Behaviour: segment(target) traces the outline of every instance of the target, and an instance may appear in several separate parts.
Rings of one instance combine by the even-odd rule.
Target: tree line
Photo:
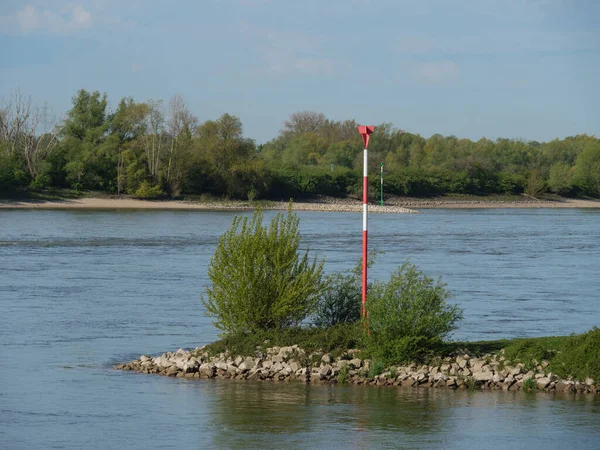
[[[354,120],[334,121],[317,112],[296,112],[289,117],[276,137],[260,146],[244,135],[241,119],[229,114],[202,122],[190,110],[181,97],[172,97],[166,105],[161,101],[136,102],[131,96],[121,99],[116,108],[111,111],[106,94],[79,90],[72,99],[72,107],[60,121],[51,115],[47,107],[35,105],[31,99],[18,91],[0,100],[0,191],[8,195],[14,192],[52,188],[99,191],[142,198],[179,198],[183,196],[207,194],[218,197],[242,199],[285,199],[319,195],[345,196],[359,194],[362,189],[362,142]],[[370,142],[370,173],[375,175],[384,163],[386,193],[409,196],[430,196],[450,193],[484,195],[525,193],[534,196],[547,192],[570,196],[600,197],[600,139],[593,136],[581,135],[544,142],[483,138],[477,141],[435,134],[428,139],[384,123],[376,126]],[[372,196],[376,199],[379,180],[373,175],[371,182]]]

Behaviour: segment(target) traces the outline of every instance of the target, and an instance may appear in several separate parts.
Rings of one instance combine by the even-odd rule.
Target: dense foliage
[[[368,351],[377,359],[390,363],[417,359],[436,346],[455,329],[457,324],[462,318],[462,312],[458,306],[447,304],[450,294],[441,281],[436,282],[422,273],[412,264],[406,262],[394,272],[388,282],[374,282],[368,294],[367,302],[369,335],[367,341]]]
[[[362,175],[362,142],[353,120],[333,121],[318,113],[300,112],[291,115],[278,136],[261,146],[244,136],[242,124],[237,117],[225,114],[215,120],[199,121],[179,97],[172,98],[166,107],[159,101],[138,102],[131,98],[123,98],[112,111],[106,95],[81,90],[72,98],[72,107],[62,121],[53,120],[46,107],[36,107],[29,98],[17,92],[7,99],[0,99],[0,192],[7,195],[11,192],[52,187],[102,191],[117,195],[125,194],[145,198],[206,194],[246,199],[286,199],[319,194],[343,196],[360,192]],[[436,134],[426,139],[384,123],[377,126],[370,142],[370,161],[372,173],[378,173],[380,162],[385,164],[385,191],[391,195],[428,196],[449,193],[469,194],[524,193],[534,196],[544,192],[600,197],[600,140],[592,136],[580,135],[544,143],[505,139],[474,141]],[[378,180],[372,176],[373,199],[377,196]]]
[[[287,214],[277,213],[271,220],[269,227],[263,226],[263,213],[257,209],[251,219],[236,217],[230,229],[222,235],[208,269],[208,273],[211,283],[206,289],[206,298],[201,298],[208,316],[216,317],[215,326],[227,333],[257,332],[266,329],[281,329],[299,325],[314,309],[316,302],[323,290],[322,272],[323,262],[318,263],[316,257],[310,262],[308,249],[301,257],[299,253],[300,236],[298,230],[299,219],[291,210],[291,204]]]

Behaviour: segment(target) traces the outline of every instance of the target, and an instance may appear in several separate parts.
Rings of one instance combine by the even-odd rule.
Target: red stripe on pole
[[[363,202],[363,236],[362,259],[362,300],[361,315],[365,321],[365,327],[368,314],[366,309],[367,289],[367,275],[368,253],[367,227],[368,213],[368,150],[369,137],[374,131],[374,126],[358,126],[358,131],[362,136],[364,144],[364,157]]]

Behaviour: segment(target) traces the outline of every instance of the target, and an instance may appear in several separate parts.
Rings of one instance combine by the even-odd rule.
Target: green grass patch
[[[562,378],[570,376],[578,380],[584,380],[588,377],[600,382],[600,329],[595,328],[585,334],[557,337],[548,337],[521,339],[512,340],[505,348],[505,357],[510,363],[522,362],[527,366],[534,361],[540,362],[545,359],[550,363],[544,371],[553,373]]]
[[[269,347],[280,346],[278,347],[297,345],[308,353],[319,351],[326,352],[335,357],[339,356],[348,350],[361,347],[363,332],[361,324],[340,324],[328,328],[302,327],[283,329],[264,330],[259,332],[234,334],[228,335],[206,347],[205,351],[212,355],[217,355],[228,350],[234,356],[249,356],[263,352]]]

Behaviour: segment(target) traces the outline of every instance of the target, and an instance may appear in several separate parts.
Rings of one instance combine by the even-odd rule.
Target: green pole
[[[381,177],[380,175],[381,187],[381,192],[380,205],[382,206],[384,205],[383,196],[383,175],[384,163],[381,163],[380,166],[380,171]]]

